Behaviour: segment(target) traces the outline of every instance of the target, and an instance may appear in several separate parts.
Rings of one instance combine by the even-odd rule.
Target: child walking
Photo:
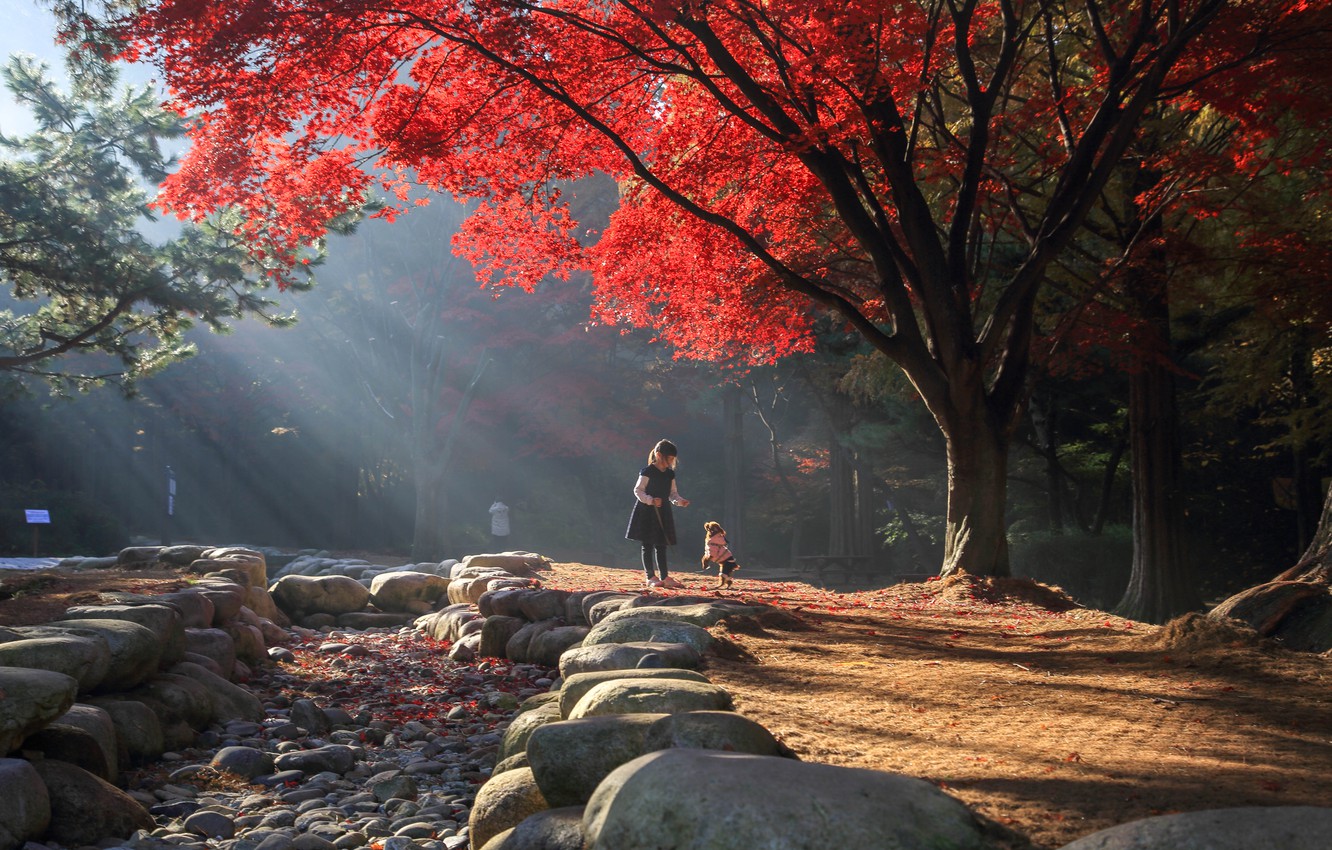
[[[718,565],[718,582],[716,588],[730,587],[733,583],[732,573],[740,567],[729,547],[725,532],[721,525],[713,520],[704,524],[705,534],[705,551],[702,559],[704,571],[710,563]]]
[[[690,501],[680,496],[677,489],[675,469],[678,453],[676,446],[668,440],[662,439],[654,446],[648,457],[648,465],[641,470],[634,488],[635,502],[626,533],[626,539],[640,541],[642,548],[642,559],[646,587],[663,586],[677,588],[683,586],[679,581],[669,576],[666,547],[676,544],[676,532],[671,506],[687,507]]]

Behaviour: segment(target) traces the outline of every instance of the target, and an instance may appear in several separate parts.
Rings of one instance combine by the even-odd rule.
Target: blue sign
[[[26,521],[29,524],[48,524],[51,522],[48,510],[39,510],[25,509]]]

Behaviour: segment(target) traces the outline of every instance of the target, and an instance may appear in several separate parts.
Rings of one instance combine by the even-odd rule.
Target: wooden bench
[[[851,583],[855,573],[862,570],[869,565],[872,557],[865,555],[849,555],[819,554],[816,555],[797,556],[796,560],[801,563],[801,573],[806,574],[812,568],[820,586],[824,585],[824,570],[832,568],[842,569],[844,583]]]

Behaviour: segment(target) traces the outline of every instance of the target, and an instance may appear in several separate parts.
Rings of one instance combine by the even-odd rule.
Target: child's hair
[[[648,464],[655,463],[658,456],[674,457],[678,457],[678,451],[675,445],[670,441],[666,439],[662,439],[652,449],[648,457]]]
[[[704,524],[705,531],[708,537],[718,534],[725,534],[724,530],[718,522],[714,521],[709,521]]]

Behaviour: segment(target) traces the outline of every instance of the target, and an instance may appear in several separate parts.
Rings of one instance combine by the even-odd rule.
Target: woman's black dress
[[[646,490],[649,497],[662,498],[662,505],[658,507],[635,500],[633,509],[626,532],[626,539],[636,540],[648,546],[676,545],[676,534],[670,499],[675,473],[673,469],[661,470],[653,464],[641,469],[640,475],[648,478]]]

